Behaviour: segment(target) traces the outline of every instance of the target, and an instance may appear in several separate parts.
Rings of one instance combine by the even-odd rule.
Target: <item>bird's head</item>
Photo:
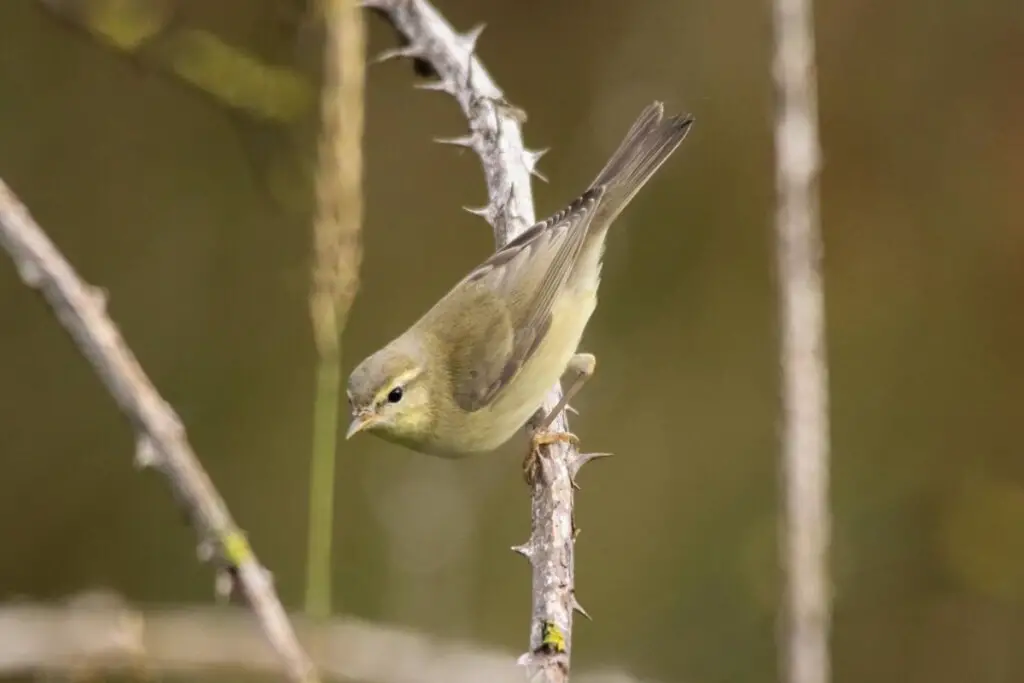
[[[360,432],[369,432],[387,440],[401,443],[414,447],[428,438],[434,419],[434,412],[431,401],[430,373],[425,354],[419,346],[400,338],[371,355],[358,364],[349,376],[347,392],[352,418],[346,435],[347,439]]]

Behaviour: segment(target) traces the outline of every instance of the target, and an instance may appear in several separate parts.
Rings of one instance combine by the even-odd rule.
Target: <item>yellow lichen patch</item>
[[[1024,528],[1024,489],[1014,483],[998,480],[981,472],[967,478],[956,491],[947,505],[939,542],[946,563],[951,572],[973,589],[994,598],[1010,601],[1018,601],[1024,598],[1024,541],[1020,531]]]
[[[546,621],[542,625],[540,650],[552,653],[564,653],[566,649],[565,637],[562,631],[554,622]]]
[[[242,532],[238,530],[234,530],[225,533],[222,538],[221,541],[226,560],[233,566],[236,567],[253,559],[253,554],[250,545]]]

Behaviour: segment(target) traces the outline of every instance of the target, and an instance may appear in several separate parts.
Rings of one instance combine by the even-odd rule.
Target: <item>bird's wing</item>
[[[585,246],[596,216],[598,232],[606,228],[679,145],[693,120],[688,115],[663,119],[663,105],[657,101],[643,111],[589,189],[565,209],[531,227],[474,270],[456,287],[460,290],[445,313],[452,388],[456,403],[469,413],[491,404],[514,378],[542,342],[551,324],[552,307]],[[446,323],[454,319],[460,319],[467,336],[457,337],[457,327]],[[480,297],[475,306],[466,305],[474,296]],[[463,319],[464,315],[476,315],[474,320]],[[499,312],[489,312],[488,305]]]
[[[604,192],[604,187],[596,187],[589,190],[564,209],[531,227],[471,272],[458,287],[474,291],[480,300],[474,310],[498,309],[501,313],[486,314],[486,323],[478,319],[474,335],[461,343],[453,339],[450,367],[452,392],[457,404],[466,411],[473,412],[489,405],[515,377],[543,340],[550,326],[552,307],[579,256],[596,209]]]

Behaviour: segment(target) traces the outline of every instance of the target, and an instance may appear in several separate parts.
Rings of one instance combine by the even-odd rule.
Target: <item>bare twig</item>
[[[828,555],[830,533],[828,381],[824,326],[824,297],[821,270],[821,247],[817,187],[820,159],[817,118],[812,0],[774,0],[775,52],[774,67],[779,109],[775,136],[777,167],[777,237],[782,337],[781,357],[784,407],[783,466],[786,533],[781,555],[785,558],[787,581],[786,653],[782,658],[788,683],[827,683],[830,679],[829,644],[830,618],[830,594]]]
[[[530,178],[542,153],[524,149],[521,130],[523,113],[510,105],[473,51],[483,26],[459,35],[426,0],[363,0],[364,5],[383,14],[404,38],[405,45],[385,52],[379,60],[398,57],[417,59],[429,65],[438,78],[419,87],[441,91],[453,96],[469,121],[469,135],[438,141],[474,149],[482,162],[489,198],[485,208],[474,210],[492,225],[497,245],[502,246],[535,222]],[[520,661],[546,681],[568,680],[573,610],[581,611],[574,594],[573,476],[587,458],[565,443],[547,447],[542,459],[544,472],[532,492],[532,529],[529,541],[515,549],[531,561],[533,590],[530,650]],[[544,403],[543,410],[553,410],[561,396],[561,388],[555,384]],[[568,422],[563,412],[549,427],[555,431],[568,431]]]
[[[314,229],[314,262],[310,301],[313,330],[319,354],[314,415],[314,432],[310,479],[309,555],[307,569],[306,612],[323,618],[331,613],[331,551],[333,532],[336,441],[341,389],[341,334],[358,287],[358,272],[362,257],[360,239],[362,212],[362,143],[364,108],[365,39],[362,13],[356,0],[322,0],[325,40],[318,169],[316,181],[317,213]]]
[[[0,244],[9,252],[25,284],[40,291],[137,432],[136,464],[153,467],[164,474],[174,493],[189,513],[200,537],[200,555],[217,560],[237,578],[267,637],[280,656],[291,679],[297,683],[315,683],[316,674],[296,638],[290,622],[274,590],[269,572],[263,568],[192,450],[179,417],[159,395],[105,311],[105,293],[83,282],[8,187],[0,180]]]
[[[282,672],[281,662],[266,648],[263,637],[250,617],[238,608],[195,606],[141,610],[111,593],[95,591],[75,597],[63,605],[16,604],[0,605],[0,676],[15,676],[39,673],[126,672],[184,676],[221,671],[277,676]],[[518,683],[524,679],[511,654],[468,642],[449,641],[398,628],[377,625],[352,618],[310,619],[295,615],[294,623],[303,641],[323,644],[314,653],[316,665],[327,679],[384,683]],[[592,683],[639,683],[638,678],[616,671],[582,674],[578,679]]]

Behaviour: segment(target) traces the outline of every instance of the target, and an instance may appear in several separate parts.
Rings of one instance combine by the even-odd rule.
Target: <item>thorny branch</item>
[[[786,624],[783,680],[793,683],[826,683],[830,680],[829,635],[831,617],[828,552],[830,534],[828,377],[825,344],[824,297],[820,260],[822,251],[817,186],[820,163],[814,56],[812,0],[774,0],[775,59],[774,64],[778,109],[775,132],[777,200],[776,230],[782,336],[781,359],[784,403],[783,472],[786,529],[781,553],[786,567]]]
[[[399,32],[404,45],[384,52],[377,61],[393,58],[415,59],[419,71],[431,71],[436,79],[417,87],[447,93],[457,101],[469,123],[469,135],[437,141],[474,150],[482,162],[489,198],[487,206],[474,212],[492,224],[497,245],[502,246],[535,222],[530,179],[543,152],[524,149],[521,126],[525,114],[510,105],[473,51],[483,26],[458,35],[427,0],[363,0],[363,5],[383,15]],[[573,610],[585,614],[574,596],[574,572],[573,484],[579,468],[594,456],[581,453],[564,443],[546,447],[542,459],[544,473],[532,490],[532,529],[529,541],[513,549],[527,558],[533,567],[530,651],[519,659],[531,673],[546,681],[568,681]],[[551,411],[561,398],[561,388],[556,384],[548,395],[542,410]],[[556,431],[569,431],[564,412],[549,427]]]
[[[234,581],[240,584],[266,636],[281,659],[293,683],[317,683],[316,672],[300,644],[273,587],[269,572],[263,568],[192,450],[179,417],[160,396],[105,311],[105,293],[84,283],[5,183],[0,181],[0,243],[9,253],[25,285],[40,291],[130,422],[137,433],[136,465],[150,466],[162,473],[189,515],[200,537],[200,557],[215,560]]]

